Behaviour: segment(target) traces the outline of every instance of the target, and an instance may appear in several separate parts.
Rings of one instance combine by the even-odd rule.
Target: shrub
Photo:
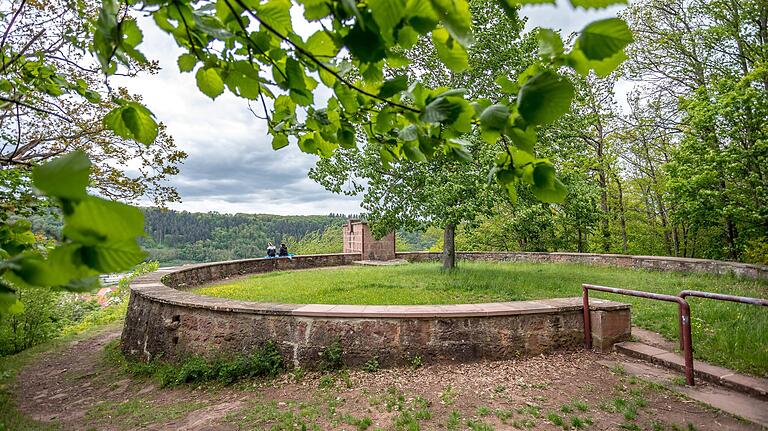
[[[343,366],[343,350],[341,344],[340,339],[336,338],[333,342],[321,351],[320,369],[324,371],[331,371],[341,369]]]
[[[379,370],[380,368],[380,364],[377,357],[375,357],[366,362],[364,369],[369,372],[375,372]]]
[[[18,299],[23,298],[24,310],[20,313],[0,315],[0,356],[15,354],[33,346],[49,340],[57,336],[66,322],[66,317],[58,305],[63,294],[46,289],[38,289],[22,287],[17,287],[16,292]]]
[[[247,355],[240,355],[229,357],[220,356],[212,359],[208,359],[197,356],[190,357],[176,363],[167,362],[158,357],[148,363],[130,360],[124,357],[117,341],[108,345],[106,349],[106,360],[110,363],[118,363],[128,372],[133,375],[154,378],[164,387],[215,381],[225,385],[228,385],[245,378],[262,377],[274,377],[285,369],[282,357],[275,344],[269,341],[260,348]]]
[[[768,265],[768,240],[764,239],[756,239],[748,242],[746,248],[744,255],[744,260],[749,263],[754,263],[759,264]]]

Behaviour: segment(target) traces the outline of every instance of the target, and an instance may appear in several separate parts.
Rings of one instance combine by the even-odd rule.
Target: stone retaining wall
[[[130,357],[147,361],[161,356],[168,360],[178,360],[192,355],[213,356],[220,354],[246,353],[270,340],[275,342],[289,365],[316,368],[321,351],[338,339],[343,347],[343,360],[347,366],[359,366],[374,358],[383,366],[406,364],[417,355],[424,361],[463,361],[510,358],[579,348],[583,341],[583,314],[580,298],[570,298],[500,303],[421,306],[367,306],[258,303],[202,296],[180,289],[244,274],[277,270],[348,265],[360,255],[337,254],[333,255],[297,256],[292,259],[252,259],[164,269],[138,278],[131,284],[131,296],[122,337],[122,349]],[[596,299],[591,301],[592,319],[599,331],[592,331],[597,349],[605,349],[629,337],[630,315],[629,305]]]
[[[337,339],[341,342],[345,365],[358,366],[376,357],[382,366],[404,364],[417,355],[424,361],[498,359],[580,348],[583,338],[583,316],[580,298],[570,298],[486,304],[471,304],[428,306],[370,306],[255,303],[196,295],[182,289],[245,274],[273,271],[348,265],[361,258],[360,254],[331,254],[272,259],[251,259],[168,268],[137,278],[131,285],[131,296],[122,338],[122,350],[129,356],[144,360],[161,357],[174,361],[192,355],[208,355],[246,353],[270,340],[276,343],[288,364],[310,368],[317,366],[320,352]],[[682,258],[564,253],[502,253],[460,252],[459,259],[476,260],[580,263],[672,271],[704,272],[762,279],[768,279],[768,268],[756,265]],[[593,345],[599,350],[607,350],[616,342],[628,339],[630,329],[630,310],[627,304],[591,299]],[[398,253],[397,257],[412,261],[437,260],[441,253]]]
[[[739,277],[768,280],[768,266],[702,259],[656,256],[637,256],[612,254],[524,252],[457,252],[457,259],[487,261],[573,263],[641,269],[698,273],[706,273],[722,275],[732,274]],[[442,257],[440,252],[398,252],[396,257],[410,261],[425,261],[438,260]]]

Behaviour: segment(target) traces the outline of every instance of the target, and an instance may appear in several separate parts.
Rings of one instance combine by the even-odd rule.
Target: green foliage
[[[340,339],[337,338],[320,352],[319,368],[324,371],[332,371],[341,369],[344,365],[343,358],[343,350]]]
[[[369,360],[368,360],[364,366],[363,368],[367,371],[370,372],[375,372],[379,371],[380,367],[379,363],[378,358],[373,358]]]
[[[107,346],[104,358],[111,364],[119,365],[132,375],[156,379],[162,387],[171,387],[186,384],[197,384],[209,382],[215,382],[226,385],[231,384],[242,379],[261,377],[273,377],[282,372],[285,368],[281,355],[275,344],[271,341],[247,355],[220,357],[210,359],[199,357],[189,357],[177,363],[172,363],[157,359],[147,363],[133,361],[124,357],[119,347],[119,342],[115,341]]]
[[[744,256],[745,261],[764,265],[768,265],[768,240],[755,239],[747,243],[747,247]]]
[[[0,356],[4,356],[17,353],[51,339],[58,335],[67,319],[59,305],[62,294],[47,290],[41,289],[21,288],[16,291],[15,296],[26,305],[22,313],[7,313],[0,316]]]
[[[130,268],[142,260],[145,255],[139,248],[136,238],[143,235],[143,216],[138,209],[122,204],[87,195],[86,188],[90,162],[84,153],[76,151],[33,169],[32,175],[33,185],[43,193],[57,201],[61,208],[64,218],[63,237],[60,243],[49,249],[40,246],[31,230],[31,222],[24,220],[12,221],[0,220],[0,256],[3,260],[0,265],[0,313],[19,313],[22,309],[21,302],[12,294],[18,287],[40,288],[54,287],[71,291],[85,291],[94,289],[99,286],[97,275],[102,272],[118,271]]]
[[[21,313],[11,313],[0,316],[0,356],[15,354],[52,339],[74,335],[122,319],[127,311],[129,282],[136,277],[155,270],[160,266],[155,262],[139,264],[133,272],[120,279],[117,289],[109,299],[106,306],[100,306],[95,300],[80,297],[80,295],[37,288],[17,288],[15,296],[26,305]]]
[[[304,38],[295,31],[290,13],[291,0],[273,0],[263,4],[251,4],[238,0],[226,0],[216,5],[181,2],[161,2],[150,12],[156,24],[186,50],[177,60],[181,71],[191,71],[202,62],[195,75],[200,91],[214,99],[228,89],[237,96],[248,99],[274,99],[273,109],[265,107],[275,150],[288,145],[287,136],[295,136],[302,151],[327,157],[339,149],[355,147],[355,125],[376,124],[377,130],[365,130],[368,139],[381,143],[381,162],[426,161],[443,154],[470,161],[467,151],[454,139],[472,130],[471,120],[483,111],[472,107],[459,88],[429,88],[406,77],[409,60],[401,55],[422,36],[430,35],[439,63],[454,73],[469,70],[470,50],[476,39],[472,32],[474,8],[465,0],[455,1],[435,0],[397,1],[341,2],[337,6],[299,1],[304,7],[304,18],[311,22],[324,20],[326,26]],[[491,131],[486,138],[492,144],[500,137],[525,132],[527,126],[552,121],[569,108],[570,88],[556,67],[572,64],[561,50],[548,50],[548,65],[534,65],[519,76],[520,100],[499,101],[508,107],[508,115],[490,123],[481,121],[481,129]],[[121,64],[146,61],[136,48],[143,38],[132,20],[127,20],[115,0],[104,0],[95,28],[93,50],[106,74],[113,75]],[[624,21],[615,18],[595,22],[583,30],[574,49],[585,54],[588,61],[600,61],[619,53],[632,38]],[[121,136],[129,136],[146,143],[151,139],[154,123],[151,114],[125,105],[110,113],[107,124]],[[335,92],[323,107],[314,101],[313,91],[319,84],[314,75]],[[530,175],[499,175],[504,185],[512,181],[534,184]],[[505,1],[498,3],[509,19],[517,19],[515,4]],[[614,1],[578,1],[573,4],[584,7],[605,7]],[[384,82],[384,67],[396,77]],[[562,198],[561,193],[549,193],[547,199]],[[341,52],[349,52],[349,59],[339,57]],[[297,115],[297,107],[305,110],[306,115]],[[419,138],[419,146],[412,143],[414,136]],[[509,163],[499,169],[511,169]],[[545,71],[542,66],[556,66]]]

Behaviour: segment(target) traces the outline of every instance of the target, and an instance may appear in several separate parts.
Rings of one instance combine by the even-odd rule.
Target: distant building
[[[361,253],[361,260],[391,260],[396,258],[395,251],[395,233],[391,232],[378,240],[375,239],[366,221],[350,219],[344,226],[343,241],[343,253]]]

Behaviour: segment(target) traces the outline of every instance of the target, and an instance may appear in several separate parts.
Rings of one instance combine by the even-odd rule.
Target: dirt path
[[[683,398],[657,385],[652,385],[595,363],[610,356],[580,352],[506,361],[465,364],[441,364],[412,369],[343,372],[325,375],[313,373],[298,377],[291,372],[271,381],[247,381],[228,387],[208,386],[161,389],[150,380],[134,378],[104,361],[103,347],[120,336],[117,327],[38,357],[20,372],[13,387],[16,404],[23,413],[50,425],[51,429],[150,430],[329,429],[362,430],[386,429],[459,430],[525,429],[664,430],[756,430],[760,428]]]

